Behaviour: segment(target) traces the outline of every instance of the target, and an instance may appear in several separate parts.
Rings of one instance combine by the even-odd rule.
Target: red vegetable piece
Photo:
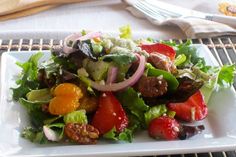
[[[172,47],[165,44],[157,43],[153,43],[155,44],[144,44],[140,46],[142,50],[144,50],[149,53],[157,52],[167,56],[173,61],[175,58],[176,53],[174,49]]]
[[[117,132],[122,132],[128,125],[128,119],[125,112],[122,107],[120,103],[112,93],[113,92],[106,92],[102,94],[101,95],[99,99],[99,105],[98,109],[95,114],[92,120],[92,125],[96,128],[98,129],[101,134],[104,134],[111,130],[114,126],[115,127]]]
[[[208,112],[208,110],[205,102],[203,96],[199,90],[194,94],[186,101],[182,103],[172,103],[168,104],[168,108],[171,110],[176,112],[176,118],[178,118],[185,121],[189,122],[194,121],[198,121],[203,119],[207,116]]]
[[[161,139],[172,140],[177,139],[180,131],[180,126],[178,122],[173,118],[167,116],[163,116],[154,119],[150,122],[148,130],[150,136],[154,138]]]

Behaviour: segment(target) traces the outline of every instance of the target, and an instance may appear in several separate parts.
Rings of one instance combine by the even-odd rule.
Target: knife
[[[145,2],[151,5],[151,6],[159,8],[168,12],[175,13],[173,14],[179,15],[175,17],[179,17],[186,18],[190,17],[199,18],[203,19],[217,22],[225,24],[230,26],[236,28],[236,17],[230,16],[221,15],[215,14],[211,14],[202,12],[189,9],[174,5],[162,1],[156,0],[142,0]]]

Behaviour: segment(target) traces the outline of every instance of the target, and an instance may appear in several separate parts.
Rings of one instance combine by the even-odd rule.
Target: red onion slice
[[[81,33],[74,33],[68,36],[64,39],[63,51],[64,53],[69,54],[75,51],[75,49],[71,48],[73,47],[68,46],[68,42],[71,41],[73,42],[77,40],[81,40],[81,41],[90,39],[98,37],[99,37],[103,34],[100,32],[90,32],[85,35],[83,37]]]
[[[85,35],[78,38],[77,39],[77,40],[81,40],[81,41],[95,38],[99,37],[103,34],[100,32],[90,32]]]
[[[71,41],[73,42],[74,41],[78,38],[82,36],[82,34],[80,33],[74,33],[68,36],[64,39],[63,52],[67,54],[69,54],[73,52],[74,51],[76,50],[74,49],[73,48],[68,46],[68,42]]]
[[[118,72],[118,68],[116,67],[110,67],[108,71],[107,77],[106,84],[110,84],[114,83],[115,79],[116,80]]]
[[[139,79],[143,74],[145,67],[145,65],[146,61],[144,56],[141,56],[137,55],[137,56],[139,59],[139,65],[135,73],[128,79],[122,82],[110,84],[102,85],[93,81],[90,80],[90,83],[93,88],[98,90],[99,91],[118,91],[130,86],[134,85]]]
[[[47,126],[43,126],[43,131],[45,135],[46,138],[51,141],[59,141],[60,139],[58,134],[54,131],[48,127]]]

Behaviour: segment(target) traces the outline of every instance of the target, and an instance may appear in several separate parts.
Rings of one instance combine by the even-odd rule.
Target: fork
[[[195,11],[193,11],[197,14],[193,14],[185,15],[172,11],[165,9],[156,5],[153,5],[145,0],[135,0],[135,3],[133,3],[133,7],[137,9],[144,14],[149,17],[156,20],[157,21],[161,22],[168,19],[173,18],[196,18],[208,20],[226,24],[232,26],[236,28],[236,18],[234,17],[224,16],[220,15],[206,14],[201,12]]]
[[[133,7],[137,9],[147,16],[152,18],[158,21],[162,21],[167,19],[170,18],[177,18],[183,16],[180,14],[178,14],[165,9],[159,7],[155,5],[156,6],[153,6],[149,3],[145,1],[141,0],[136,0],[136,1],[133,5]]]
[[[135,8],[139,10],[143,13],[153,18],[154,19],[158,20],[159,19],[164,19],[162,20],[169,18],[177,18],[181,16],[181,14],[177,14],[173,12],[167,10],[159,7],[157,6],[153,6],[148,3],[148,2],[140,0],[136,0],[136,3],[134,5]]]

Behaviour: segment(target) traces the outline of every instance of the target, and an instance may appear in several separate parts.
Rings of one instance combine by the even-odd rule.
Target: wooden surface
[[[5,15],[0,16],[0,21],[3,21],[17,18],[22,17],[23,17],[35,14],[39,12],[41,12],[49,9],[54,8],[60,5],[44,5],[46,6],[41,6],[33,8],[31,8],[24,10],[18,12]]]
[[[2,21],[30,15],[46,10],[56,7],[63,4],[76,3],[87,1],[90,1],[88,0],[0,0],[0,21]]]

